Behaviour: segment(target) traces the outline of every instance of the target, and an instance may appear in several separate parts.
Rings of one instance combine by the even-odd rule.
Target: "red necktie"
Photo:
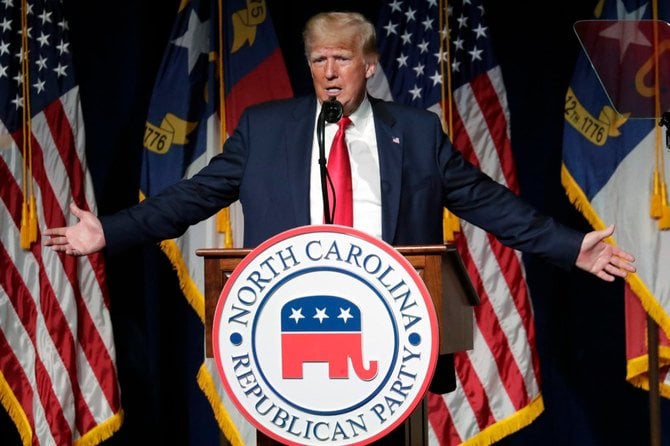
[[[339,127],[334,137],[329,156],[327,168],[333,184],[333,188],[335,197],[333,197],[333,193],[329,188],[329,203],[332,211],[334,205],[333,221],[334,224],[353,226],[353,202],[351,170],[349,155],[345,139],[345,129],[352,122],[349,118],[345,116],[338,123]]]

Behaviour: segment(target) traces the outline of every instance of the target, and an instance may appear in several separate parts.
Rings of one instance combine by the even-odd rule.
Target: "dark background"
[[[532,424],[498,442],[502,445],[649,445],[649,393],[626,383],[623,282],[606,283],[582,272],[566,273],[538,260],[524,257],[534,308],[545,410]],[[218,445],[218,429],[209,404],[195,382],[202,356],[201,323],[182,296],[169,264],[156,247],[151,246],[106,258],[125,422],[120,430],[105,445],[153,444]],[[141,0],[103,4],[81,0],[63,0],[70,18],[71,47],[74,55],[86,128],[88,163],[93,180],[100,214],[108,214],[137,202],[144,123],[153,83],[176,13],[177,1]],[[485,1],[488,23],[507,89],[511,118],[512,144],[523,197],[542,210],[574,228],[591,229],[566,199],[560,180],[564,96],[580,49],[571,27],[576,20],[592,18],[596,0],[567,0],[542,4],[542,13],[537,11],[538,1]],[[296,95],[312,91],[299,37],[306,18],[319,11],[332,9],[359,10],[374,21],[381,1],[267,1]],[[20,445],[16,430],[3,411],[0,415],[0,445]],[[664,398],[661,410],[665,422],[662,445],[670,445],[669,404]]]

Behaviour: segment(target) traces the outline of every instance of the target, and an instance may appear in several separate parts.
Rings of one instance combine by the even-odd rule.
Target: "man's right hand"
[[[99,251],[105,247],[106,243],[102,226],[100,220],[92,213],[81,209],[71,202],[70,207],[71,212],[79,219],[79,222],[72,226],[46,229],[43,233],[46,237],[44,241],[44,246],[49,246],[56,251],[62,251],[69,255],[77,256],[86,255]]]

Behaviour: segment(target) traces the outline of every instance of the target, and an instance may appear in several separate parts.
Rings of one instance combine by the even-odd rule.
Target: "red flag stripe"
[[[481,430],[486,419],[490,419],[491,413],[483,382],[477,373],[469,356],[463,352],[455,355],[455,364],[457,372],[457,389],[450,394],[441,396],[446,410],[445,416],[449,419],[447,432],[434,431],[440,436],[441,444],[458,444],[476,434]],[[446,443],[444,437],[446,433],[451,442]]]
[[[257,66],[248,74],[234,85],[226,97],[226,122],[229,133],[236,128],[242,113],[246,107],[273,99],[288,98],[293,96],[292,89],[284,64],[281,50],[277,48],[271,55]],[[270,73],[271,81],[267,81]],[[264,88],[258,88],[261,84]]]
[[[506,97],[498,92],[504,90],[504,86],[495,84],[493,78],[501,84],[502,75],[498,66],[492,70],[497,72],[492,74],[478,76],[470,82],[473,97],[477,104],[491,136],[492,144],[498,155],[496,162],[491,163],[491,167],[503,174],[505,184],[512,190],[517,193],[519,192],[516,170],[513,160],[510,140],[508,130],[508,121],[505,111],[507,107],[501,104],[501,98]],[[486,166],[483,171],[491,171]]]
[[[449,421],[449,414],[445,399],[440,395],[429,392],[426,394],[428,414],[428,420],[432,428],[429,432],[439,432],[443,438],[448,438],[448,441],[439,441],[440,444],[457,444],[461,442],[461,438],[456,430],[456,424]],[[465,401],[464,397],[461,401]]]

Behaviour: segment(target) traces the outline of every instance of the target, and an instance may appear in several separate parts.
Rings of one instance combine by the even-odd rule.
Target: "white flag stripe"
[[[459,438],[470,438],[479,432],[478,424],[474,421],[477,415],[473,409],[467,396],[464,391],[464,385],[458,373],[456,377],[457,386],[455,390],[449,394],[449,398],[442,398],[447,409],[454,428],[458,434]],[[439,445],[440,441],[436,438],[435,442],[429,444]],[[431,427],[430,431],[434,434],[434,431]]]
[[[458,92],[454,93],[455,105],[469,139],[472,143],[472,147],[483,171],[493,178],[496,181],[502,184],[508,185],[500,168],[501,162],[486,121],[482,118],[483,112],[474,98],[474,93],[469,83],[459,88]]]
[[[505,136],[508,141],[511,141],[510,118],[510,114],[506,94],[506,89],[504,84],[502,71],[499,65],[488,70],[487,74],[490,82],[496,94],[497,100],[502,111],[505,124]]]
[[[438,444],[439,440],[437,438],[433,429],[428,429],[427,435],[428,443],[429,445]]]

